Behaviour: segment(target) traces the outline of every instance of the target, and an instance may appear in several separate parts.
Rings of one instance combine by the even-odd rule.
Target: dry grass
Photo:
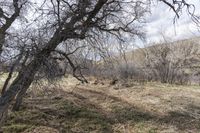
[[[44,90],[38,90],[40,95],[36,95],[32,96],[32,92],[29,92],[25,99],[21,109],[19,112],[10,112],[8,120],[4,126],[5,132],[9,132],[38,133],[42,132],[51,133],[56,133],[60,132],[67,133],[143,133],[178,133],[176,132],[185,133],[191,132],[196,133],[200,132],[200,86],[180,86],[156,83],[149,83],[142,85],[129,82],[130,86],[126,87],[120,84],[113,86],[109,86],[109,81],[105,81],[105,85],[94,85],[91,81],[91,84],[81,85],[75,79],[71,78],[61,80],[59,89],[52,86],[48,86],[48,90],[52,93],[48,93],[44,97],[45,93],[40,93]]]

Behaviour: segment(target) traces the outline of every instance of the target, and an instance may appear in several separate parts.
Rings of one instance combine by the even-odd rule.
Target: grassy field
[[[104,84],[95,84],[93,79],[90,84],[80,85],[74,78],[66,78],[60,81],[60,85],[55,86],[47,85],[40,89],[34,86],[32,88],[27,94],[20,111],[16,112],[9,112],[9,116],[4,127],[5,133],[13,133],[17,132],[28,133],[196,133],[200,132],[200,86],[182,86],[154,83],[139,84],[129,81],[125,84],[121,83],[117,83],[116,85],[109,85],[109,81],[103,81]]]

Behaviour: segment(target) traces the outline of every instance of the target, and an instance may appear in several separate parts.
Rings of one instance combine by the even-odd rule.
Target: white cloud
[[[160,34],[161,32],[165,34],[166,36],[171,38],[173,40],[183,39],[191,37],[200,35],[200,33],[197,28],[193,21],[191,19],[186,12],[183,11],[182,15],[181,16],[177,21],[175,25],[174,25],[173,21],[175,16],[174,12],[167,6],[165,4],[159,3],[159,4],[152,7],[152,13],[147,18],[147,22],[148,22],[146,27],[147,33],[147,41],[150,42],[158,42],[161,38]],[[200,13],[200,2],[197,0],[193,0],[192,3],[194,3],[196,7],[196,13]]]

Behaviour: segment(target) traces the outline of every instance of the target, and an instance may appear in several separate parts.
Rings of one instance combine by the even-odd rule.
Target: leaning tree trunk
[[[57,30],[54,35],[48,43],[45,48],[36,54],[34,60],[31,61],[27,66],[23,67],[16,78],[12,83],[5,93],[0,97],[0,127],[2,127],[6,114],[7,111],[12,101],[15,97],[20,91],[26,91],[29,87],[33,81],[36,73],[40,67],[43,60],[49,56],[52,50],[54,50],[61,41],[60,36],[59,30]]]
[[[29,87],[34,79],[34,77],[36,73],[40,67],[40,63],[38,63],[42,60],[36,60],[39,58],[37,58],[34,60],[28,65],[21,70],[16,78],[5,93],[0,97],[0,128],[4,122],[6,115],[6,113],[12,101],[15,97],[20,91],[26,91]],[[44,56],[43,57],[44,59]]]
[[[39,67],[39,66],[36,65],[39,64],[35,61],[31,63],[19,73],[17,77],[10,86],[8,90],[0,97],[0,126],[2,126],[1,124],[3,123],[7,112],[8,108],[12,101],[15,97],[18,92],[23,89],[27,89],[30,85],[34,79],[34,76],[37,71]]]
[[[25,89],[20,90],[18,94],[17,95],[15,103],[13,106],[12,111],[19,111],[20,106],[22,102],[24,95],[25,95],[28,88],[23,88]]]

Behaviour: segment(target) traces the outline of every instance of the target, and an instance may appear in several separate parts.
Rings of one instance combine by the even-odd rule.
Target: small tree
[[[177,82],[181,84],[186,83],[185,79],[186,80],[188,80],[188,74],[184,71],[189,68],[190,68],[194,59],[198,54],[199,50],[198,51],[199,47],[195,42],[187,40],[183,41],[171,42],[166,42],[154,45],[146,48],[146,57],[145,66],[148,71],[149,69],[149,73],[153,79],[160,81],[163,83],[175,83]]]

